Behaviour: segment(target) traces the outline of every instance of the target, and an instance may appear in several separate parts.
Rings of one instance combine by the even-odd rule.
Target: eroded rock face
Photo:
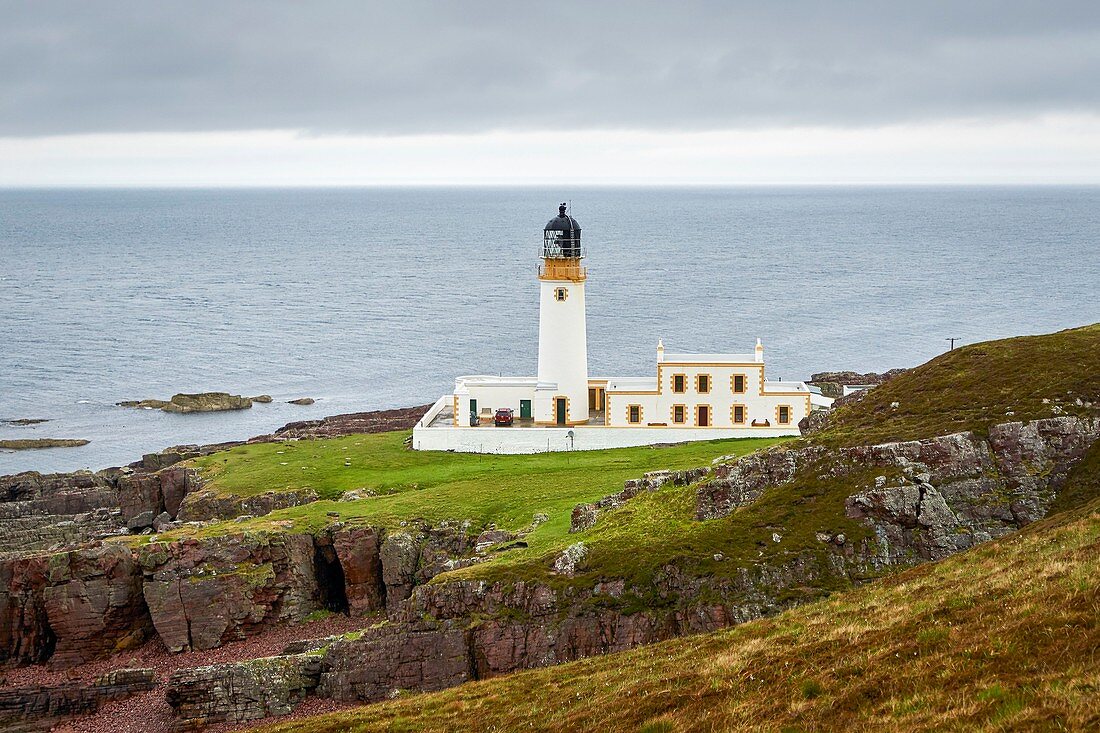
[[[966,432],[924,440],[847,449],[841,453],[847,459],[865,465],[901,468],[901,477],[887,481],[884,476],[877,484],[847,498],[847,516],[865,521],[876,532],[875,560],[882,565],[940,559],[977,544],[1006,534],[1044,517],[1069,471],[1100,435],[1100,420],[1060,417],[1024,423],[1008,423],[992,427],[987,440]]]
[[[332,533],[332,544],[342,569],[349,614],[362,615],[385,610],[385,589],[380,552],[381,541],[379,532],[370,527],[351,527],[339,529]]]
[[[457,624],[421,622],[415,624],[374,627],[355,638],[340,638],[315,651],[179,671],[170,677],[166,697],[181,724],[190,727],[219,722],[240,722],[287,713],[309,693],[337,700],[370,702],[383,699],[398,691],[431,691],[453,686],[472,679],[468,633]]]
[[[49,584],[44,591],[44,602],[49,624],[56,637],[56,647],[50,663],[61,666],[72,666],[137,646],[151,636],[152,628],[143,595],[140,568],[129,548],[121,545],[102,544],[94,547],[52,556],[49,563]]]
[[[106,469],[95,473],[85,471],[46,475],[30,472],[0,477],[0,555],[65,549],[127,531],[127,527],[139,531],[150,523],[134,520],[151,512],[151,518],[166,511],[174,517],[185,494],[198,486],[196,471],[174,466],[183,456],[169,452],[164,454],[151,454],[125,468]]]
[[[189,649],[212,649],[230,640],[245,638],[278,621],[298,621],[319,608],[319,591],[315,574],[313,538],[307,534],[248,533],[199,540],[191,539],[169,542],[155,542],[140,548],[139,558],[146,577],[143,589],[153,623],[165,646],[174,651]]]
[[[316,653],[251,660],[247,662],[186,669],[174,672],[168,681],[166,696],[180,722],[191,727],[224,722],[242,722],[272,716],[289,714],[298,703],[317,687],[322,668],[321,657]]]
[[[117,505],[118,499],[115,477],[107,472],[93,473],[84,471],[65,474],[41,474],[37,472],[28,472],[0,477],[0,507],[8,509],[11,514],[74,515],[79,513],[93,511],[99,507]]]
[[[48,583],[48,562],[45,556],[18,558],[0,562],[0,663],[9,662],[33,663],[46,661],[53,652],[56,638],[48,620],[43,592]]]
[[[163,468],[154,473],[134,473],[120,477],[118,484],[119,507],[126,522],[142,514],[151,513],[154,517],[163,512],[167,512],[174,519],[179,512],[185,496],[190,492],[199,488],[201,484],[197,471],[178,467]],[[150,521],[142,526],[150,526]]]
[[[211,491],[195,490],[186,493],[179,508],[177,518],[185,522],[224,519],[234,519],[241,516],[262,516],[278,510],[315,502],[320,498],[315,490],[309,488],[281,491],[272,491],[250,496],[226,495]]]
[[[787,483],[794,478],[799,467],[821,455],[822,449],[810,448],[796,451],[779,448],[761,451],[743,457],[731,463],[720,463],[714,467],[714,476],[698,488],[696,496],[696,520],[714,519],[726,516],[737,508],[756,501],[765,489]]]
[[[140,570],[129,549],[119,545],[101,544],[96,546],[55,554],[14,559],[0,563],[0,661],[39,662],[49,660],[57,666],[72,666],[138,645],[147,638],[152,630],[142,594]]]
[[[420,543],[408,532],[393,532],[388,534],[382,544],[380,553],[386,594],[386,603],[388,608],[393,608],[409,597],[415,584],[420,555]]]
[[[966,432],[917,441],[850,447],[829,454],[817,446],[794,450],[774,449],[747,456],[731,464],[716,466],[714,479],[704,482],[697,491],[696,518],[702,520],[725,517],[738,507],[754,501],[767,489],[794,479],[801,468],[836,477],[878,467],[885,471],[878,481],[847,498],[846,516],[866,522],[876,534],[875,562],[881,566],[938,559],[1019,528],[1045,516],[1070,467],[1080,459],[1100,434],[1100,420],[1071,417],[1059,417],[1025,423],[1008,423],[992,427],[988,439]]]
[[[156,683],[156,675],[152,669],[121,669],[109,673],[89,683],[73,682],[50,686],[0,688],[0,729],[14,733],[21,730],[45,730],[67,717],[94,712],[105,702],[121,699],[152,689]]]
[[[321,675],[318,691],[320,695],[338,700],[371,701],[381,700],[396,690],[429,691],[443,689],[472,679],[469,649],[466,633],[460,624],[421,622],[367,629],[359,639],[338,641],[332,644],[325,655],[326,671]]]
[[[807,436],[812,435],[819,432],[825,428],[829,421],[830,412],[826,410],[813,410],[810,414],[804,417],[799,421],[798,426],[801,436]]]

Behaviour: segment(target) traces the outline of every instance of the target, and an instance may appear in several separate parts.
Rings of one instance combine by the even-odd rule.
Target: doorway
[[[555,400],[555,404],[556,424],[560,426],[566,425],[567,417],[566,398],[562,397],[557,397]]]
[[[520,400],[520,413],[519,417],[522,419],[531,419],[532,415],[532,400]]]

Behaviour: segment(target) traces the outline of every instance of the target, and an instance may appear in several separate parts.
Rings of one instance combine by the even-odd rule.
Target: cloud
[[[312,135],[476,134],[493,131],[626,129],[669,132],[816,126],[850,128],[957,120],[999,120],[1100,113],[1100,11],[1095,0],[1079,2],[571,2],[223,2],[0,2],[0,135],[25,137],[95,133],[300,130]]]
[[[276,186],[532,184],[566,188],[594,184],[747,184],[1100,183],[1100,115],[1070,115],[992,124],[928,123],[885,126],[869,129],[808,127],[698,132],[636,131],[577,131],[391,136],[303,135],[290,131],[95,134],[36,138],[0,138],[0,186]]]

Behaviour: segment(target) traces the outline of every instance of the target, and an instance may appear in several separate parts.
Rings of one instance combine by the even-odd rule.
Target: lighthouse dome
[[[567,205],[563,203],[559,207],[559,214],[548,222],[543,231],[568,232],[573,232],[577,233],[578,237],[581,230],[579,223],[572,217],[566,213]]]
[[[544,258],[558,259],[556,258],[575,259],[583,256],[580,239],[581,233],[580,225],[574,218],[567,214],[567,205],[563,203],[559,207],[558,215],[549,221],[544,229],[544,241],[543,254]]]

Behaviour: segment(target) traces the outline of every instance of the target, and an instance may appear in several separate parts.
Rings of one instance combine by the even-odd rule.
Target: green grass
[[[672,446],[518,456],[500,456],[408,451],[401,432],[284,444],[248,445],[200,460],[212,492],[247,493],[257,486],[312,489],[331,497],[351,488],[370,487],[379,495],[351,502],[324,500],[283,510],[245,521],[220,523],[197,530],[185,528],[160,537],[265,530],[316,532],[334,520],[396,529],[408,521],[470,520],[477,529],[489,522],[513,531],[528,527],[537,513],[549,518],[524,538],[529,547],[507,551],[486,562],[436,577],[436,582],[470,578],[504,582],[539,580],[554,586],[590,587],[607,578],[623,579],[629,587],[651,590],[605,602],[629,609],[675,606],[679,599],[653,590],[653,577],[670,564],[695,577],[734,578],[746,567],[807,556],[820,561],[821,577],[816,585],[789,591],[782,601],[804,601],[850,585],[848,580],[834,574],[815,532],[844,533],[852,544],[867,536],[866,527],[844,516],[843,505],[854,481],[870,484],[881,469],[859,476],[821,478],[811,469],[779,491],[767,492],[755,504],[722,519],[704,522],[694,520],[696,487],[671,486],[640,495],[618,509],[604,513],[595,527],[575,535],[568,532],[572,507],[621,490],[624,481],[654,469],[679,469],[709,464],[718,455],[742,455],[783,441],[774,438],[689,443]],[[552,574],[553,558],[571,543],[583,541],[589,549],[588,568],[570,579]],[[309,480],[300,476],[301,464],[316,468]],[[350,456],[354,469],[344,469],[344,456]]]
[[[526,550],[512,551],[496,562],[472,566],[440,577],[441,582],[463,578],[502,581],[537,579],[553,585],[591,586],[606,578],[620,578],[639,589],[650,588],[650,595],[626,599],[648,609],[676,604],[677,597],[659,595],[653,585],[654,576],[671,564],[690,576],[716,579],[737,578],[745,568],[791,560],[797,557],[816,559],[823,575],[814,586],[789,591],[789,601],[815,598],[839,588],[848,587],[850,582],[832,572],[824,546],[815,538],[815,532],[844,533],[850,545],[869,535],[866,527],[845,517],[843,506],[854,482],[872,483],[874,476],[885,473],[882,469],[842,478],[822,478],[810,469],[780,490],[765,493],[758,501],[724,518],[702,522],[694,519],[696,487],[666,485],[657,491],[644,493],[601,517],[596,526],[577,534],[554,533],[546,543],[534,543]],[[588,569],[567,580],[550,574],[551,559],[569,544],[582,540],[588,548]]]
[[[313,489],[324,499],[335,499],[348,489],[371,489],[384,500],[386,495],[417,491],[432,500],[423,502],[427,513],[442,502],[440,518],[463,517],[469,504],[483,505],[486,497],[509,517],[508,506],[520,499],[557,496],[600,486],[599,497],[621,488],[622,482],[649,470],[685,468],[705,464],[717,456],[734,452],[742,454],[780,441],[773,439],[720,440],[651,447],[513,455],[491,455],[409,450],[404,447],[407,431],[279,443],[250,444],[194,460],[194,465],[201,468],[209,489],[225,494],[247,496],[270,491]],[[537,506],[524,511],[526,522]]]
[[[405,432],[397,432],[287,443],[247,445],[196,460],[206,480],[204,491],[243,495],[275,490],[312,488],[324,497],[337,497],[350,488],[370,488],[378,495],[350,502],[328,499],[279,511],[242,522],[223,522],[197,529],[184,527],[160,537],[206,536],[245,531],[316,531],[337,520],[394,529],[409,521],[471,520],[476,531],[489,522],[513,531],[530,527],[536,514],[545,514],[549,519],[524,538],[531,546],[503,554],[491,567],[537,564],[543,574],[542,555],[570,541],[569,522],[573,506],[620,491],[625,481],[652,470],[689,468],[707,464],[720,455],[742,455],[779,442],[783,439],[749,439],[696,442],[667,446],[509,456],[412,451],[404,447]],[[691,516],[685,509],[677,523],[688,524]],[[349,457],[352,468],[344,468],[345,457]]]
[[[1087,506],[1037,523],[1018,533],[935,564],[928,564],[874,584],[720,632],[683,638],[617,654],[471,683],[439,692],[408,696],[347,711],[266,727],[266,733],[331,733],[480,731],[674,731],[678,733],[731,730],[977,730],[1096,730],[1100,720],[1100,500]]]
[[[1045,335],[1020,337],[973,344],[950,351],[875,388],[857,403],[836,409],[824,431],[812,437],[814,443],[839,446],[921,439],[970,429],[983,435],[992,424],[1046,418],[1059,414],[1093,416],[1100,414],[1100,324],[1096,324]]]

